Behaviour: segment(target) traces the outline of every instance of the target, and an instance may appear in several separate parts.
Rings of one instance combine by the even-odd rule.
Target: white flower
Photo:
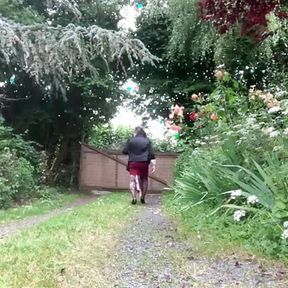
[[[264,134],[269,134],[275,131],[275,128],[273,127],[269,127],[267,128],[263,128],[263,130],[262,130]]]
[[[269,114],[276,113],[280,111],[282,109],[278,106],[273,106],[275,107],[270,108],[268,111]]]
[[[253,117],[248,117],[247,120],[247,124],[250,125],[254,124],[256,121],[257,120]]]
[[[247,203],[250,204],[254,204],[259,202],[258,198],[256,198],[258,197],[254,195],[250,195],[247,199]]]
[[[283,134],[288,135],[288,128],[286,128],[285,130],[284,128]]]
[[[235,199],[243,194],[242,193],[242,192],[239,188],[238,190],[234,190],[230,191],[231,199]]]
[[[6,83],[4,82],[0,82],[0,88],[5,87]]]
[[[272,138],[276,137],[280,135],[280,132],[278,131],[274,131],[272,132],[268,135]]]
[[[267,128],[263,128],[262,131],[264,134],[269,135],[269,137],[273,138],[279,136],[280,134],[280,132],[274,129],[276,128],[272,127],[269,127]]]
[[[286,95],[287,93],[287,91],[282,90],[278,90],[275,94],[276,98],[280,98]]]
[[[241,218],[245,216],[246,214],[247,213],[243,210],[239,210],[235,211],[233,216],[234,220],[239,222]]]
[[[286,230],[288,227],[288,221],[286,221],[283,223],[283,226]]]
[[[47,12],[49,16],[52,16],[57,13],[57,10],[49,9],[48,7]]]
[[[281,237],[283,239],[287,239],[288,237],[288,229],[285,229],[282,234]]]

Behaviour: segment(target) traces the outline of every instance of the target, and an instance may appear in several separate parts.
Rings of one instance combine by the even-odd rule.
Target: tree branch
[[[35,79],[38,84],[50,84],[64,95],[65,93],[65,80],[88,71],[95,77],[97,77],[97,67],[93,66],[93,61],[97,58],[101,58],[107,63],[122,59],[125,55],[129,60],[131,65],[133,65],[133,60],[149,63],[153,65],[159,59],[152,55],[142,42],[136,39],[131,39],[124,35],[118,32],[107,30],[95,25],[87,27],[79,26],[70,23],[67,27],[60,26],[54,27],[46,24],[24,25],[10,21],[0,16],[0,52],[3,56],[4,60],[7,64],[16,63],[20,66]]]

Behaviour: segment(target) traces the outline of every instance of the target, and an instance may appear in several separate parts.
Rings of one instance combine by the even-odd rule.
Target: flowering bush
[[[177,168],[177,175],[174,186],[177,201],[183,204],[186,209],[206,203],[210,206],[212,214],[228,211],[228,215],[237,222],[243,221],[248,223],[262,211],[270,215],[270,225],[279,224],[288,219],[288,196],[286,192],[288,185],[288,165],[285,160],[288,156],[288,125],[287,121],[288,107],[286,98],[287,92],[279,89],[261,90],[254,87],[247,89],[230,76],[222,66],[215,71],[215,76],[218,80],[214,92],[210,95],[192,94],[191,99],[194,111],[184,108],[184,116],[187,112],[188,119],[182,118],[181,129],[181,137],[186,137],[186,142],[194,150],[188,149],[184,157],[180,159]],[[273,239],[278,242],[288,239],[288,229],[284,227]]]
[[[245,217],[246,213],[244,210],[239,210],[235,211],[233,216],[235,221],[238,221],[239,222],[242,217]]]
[[[231,125],[237,121],[236,117],[245,114],[248,109],[249,102],[243,86],[237,81],[233,79],[227,71],[226,72],[223,65],[217,68],[215,72],[215,76],[218,80],[214,92],[208,95],[202,93],[196,94],[192,94],[190,98],[190,103],[185,107],[177,105],[173,106],[166,123],[167,128],[179,133],[179,139],[193,147],[197,147],[196,139],[213,136],[215,133],[215,128],[222,126],[228,123]],[[206,141],[200,141],[201,144]]]

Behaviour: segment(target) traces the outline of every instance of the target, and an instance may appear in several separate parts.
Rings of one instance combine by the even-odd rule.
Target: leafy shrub
[[[153,149],[157,152],[182,152],[182,150],[177,143],[174,143],[170,140],[172,139],[154,139],[152,138],[151,140],[153,145]]]
[[[2,151],[0,159],[0,208],[5,208],[11,205],[11,203],[27,199],[34,196],[35,192],[35,187],[34,174],[35,170],[29,161],[22,157],[17,157],[15,150],[11,150],[7,148]]]
[[[13,133],[11,128],[4,125],[3,119],[0,118],[0,208],[5,208],[10,206],[14,202],[20,202],[37,196],[36,185],[40,183],[40,168],[39,170],[40,159],[39,154],[33,146],[33,142],[26,141],[20,136]]]
[[[109,125],[95,125],[92,130],[92,133],[90,137],[89,142],[90,143],[98,147],[98,148],[115,149],[115,150],[122,149],[129,138],[133,137],[133,129],[124,126],[120,126],[114,129]],[[153,146],[154,151],[159,152],[177,152],[177,146],[175,145],[169,140],[151,139]]]
[[[178,160],[176,165],[177,169],[177,176],[175,189],[180,193],[185,193],[183,184],[187,181],[193,182],[193,188],[196,187],[204,194],[208,192],[216,194],[222,192],[239,188],[239,184],[243,188],[244,184],[252,181],[258,181],[258,185],[263,181],[262,192],[265,187],[270,185],[269,189],[273,191],[274,194],[286,191],[287,185],[287,170],[288,166],[285,160],[288,156],[288,149],[287,140],[285,136],[274,138],[264,135],[258,127],[252,129],[244,125],[239,129],[231,129],[227,135],[223,132],[218,139],[218,144],[208,143],[204,146],[193,151],[191,149],[184,153]],[[208,185],[217,184],[219,180],[212,180],[215,178],[221,179],[218,187],[211,186],[208,190]],[[271,188],[272,182],[274,186]],[[181,190],[177,188],[181,186]]]
[[[92,130],[91,137],[90,135],[89,143],[93,144],[99,148],[114,149],[119,149],[123,148],[123,147],[128,139],[128,138],[132,137],[133,133],[133,130],[129,128],[125,127],[121,127],[121,126],[114,130],[110,125],[95,125]]]
[[[2,152],[5,148],[9,147],[9,149],[14,150],[14,151],[18,157],[22,157],[28,161],[35,167],[39,165],[39,154],[34,147],[35,143],[30,141],[26,141],[19,135],[13,133],[13,129],[10,127],[4,125],[4,121],[0,116],[0,152]]]
[[[188,148],[182,152],[178,157],[174,167],[174,179],[176,179],[181,176],[182,172],[185,170],[186,166],[189,166],[190,162],[191,160],[192,162],[192,158],[191,156],[193,152],[193,150]]]
[[[189,206],[200,203],[210,201],[214,203],[214,205],[224,198],[223,191],[228,191],[231,187],[231,186],[225,174],[223,175],[219,169],[221,162],[222,154],[220,153],[220,149],[216,150],[201,152],[194,150],[187,158],[187,152],[182,155],[177,162],[176,166],[178,175],[175,180],[174,189],[176,194],[176,198],[186,203],[185,206],[189,207]],[[181,164],[179,165],[179,160]]]
[[[189,118],[191,123],[184,123],[181,141],[190,145],[186,153],[177,160],[174,187],[175,194],[174,201],[180,206],[179,210],[188,215],[191,210],[198,209],[199,204],[206,212],[211,221],[216,220],[217,230],[223,224],[227,225],[234,224],[236,233],[256,247],[258,245],[252,233],[263,239],[261,249],[267,251],[266,245],[272,247],[268,254],[273,255],[284,251],[287,255],[287,249],[284,247],[288,240],[288,166],[287,162],[288,154],[288,124],[287,120],[288,110],[287,91],[281,91],[273,94],[268,91],[258,90],[252,87],[247,91],[224,71],[215,72],[222,77],[217,83],[216,88],[210,96],[192,95],[194,103],[194,114]],[[266,229],[261,229],[262,224]],[[193,152],[190,147],[194,147]]]

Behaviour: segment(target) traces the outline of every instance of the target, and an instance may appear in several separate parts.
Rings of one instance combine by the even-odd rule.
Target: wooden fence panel
[[[129,184],[129,175],[126,169],[126,166],[120,163],[127,163],[127,155],[122,155],[120,151],[102,150],[87,144],[81,144],[81,151],[80,168],[79,179],[79,188],[83,190],[103,189],[106,190],[128,190]],[[149,179],[148,191],[162,191],[165,187],[163,183],[171,184],[173,175],[174,164],[178,154],[176,153],[156,153],[157,165],[156,173],[151,177],[156,176],[154,179]]]

